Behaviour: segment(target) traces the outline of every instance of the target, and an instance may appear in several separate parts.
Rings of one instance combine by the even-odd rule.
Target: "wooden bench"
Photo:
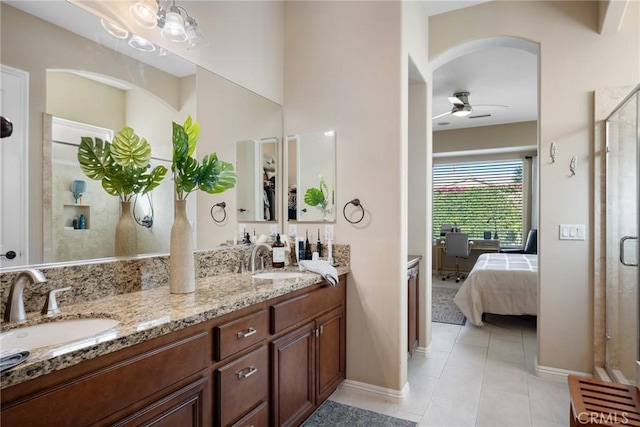
[[[590,378],[568,375],[568,381],[571,401],[570,408],[570,427],[591,426],[640,426],[640,393],[637,387],[602,381]]]

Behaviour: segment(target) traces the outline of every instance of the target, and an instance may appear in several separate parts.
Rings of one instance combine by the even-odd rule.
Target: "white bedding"
[[[482,325],[482,313],[489,313],[507,315],[537,315],[537,255],[498,253],[485,253],[479,256],[476,263],[454,298],[456,304],[471,323],[478,326]]]

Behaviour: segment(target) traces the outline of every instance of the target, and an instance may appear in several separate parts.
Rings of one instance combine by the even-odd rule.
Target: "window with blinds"
[[[501,246],[510,245],[523,245],[523,160],[512,160],[510,161],[491,161],[464,163],[438,164],[433,166],[433,237],[440,236],[441,226],[447,224],[459,228],[461,232],[467,233],[471,239],[483,239],[486,232],[491,232],[491,239],[497,233]]]

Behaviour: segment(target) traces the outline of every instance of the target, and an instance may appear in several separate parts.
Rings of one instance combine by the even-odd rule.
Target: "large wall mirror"
[[[330,130],[311,134],[291,135],[287,136],[288,175],[287,179],[288,203],[288,220],[300,222],[335,222],[336,178],[336,138],[335,131]]]
[[[66,1],[1,2],[2,25],[1,36],[2,65],[29,73],[29,146],[42,145],[42,158],[37,157],[39,150],[30,150],[29,216],[30,248],[29,259],[14,265],[3,259],[1,267],[113,257],[114,237],[108,224],[118,219],[119,199],[106,194],[98,181],[92,181],[82,174],[75,158],[79,134],[89,136],[93,130],[117,132],[126,125],[148,140],[152,147],[152,166],[163,164],[170,168],[172,121],[182,123],[189,114],[202,124],[197,158],[214,151],[221,159],[236,164],[237,141],[263,141],[261,156],[270,154],[274,161],[273,179],[278,176],[279,137],[282,133],[282,110],[281,106],[209,71],[158,48],[151,52],[131,52],[127,41],[115,39],[104,30],[98,17]],[[237,193],[236,188],[217,196],[199,192],[189,196],[189,218],[193,221],[194,241],[198,250],[213,247],[232,238],[236,229]],[[135,215],[140,216],[139,239],[139,254],[168,253],[170,227],[173,220],[173,184],[169,173],[159,188],[150,193],[152,197],[137,201]],[[229,215],[223,224],[215,223],[210,214],[212,205],[224,200]],[[86,180],[86,189],[78,204],[71,189],[72,181]],[[87,223],[83,232],[74,229],[71,221],[83,213]],[[277,195],[273,194],[273,209],[263,221],[277,219]],[[238,176],[238,187],[244,185],[244,177]],[[149,202],[154,216],[149,223]],[[71,129],[59,130],[60,123]]]

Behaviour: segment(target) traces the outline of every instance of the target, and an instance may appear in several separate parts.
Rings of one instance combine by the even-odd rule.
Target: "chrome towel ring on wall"
[[[221,223],[225,221],[227,217],[226,208],[226,203],[224,202],[220,202],[213,205],[210,211],[210,214],[215,223]],[[222,219],[218,219],[217,220],[216,215],[219,211],[222,211],[223,217],[222,215]],[[217,212],[213,212],[216,207],[220,208]]]
[[[343,215],[344,217],[349,223],[354,224],[360,223],[364,218],[365,214],[365,211],[359,199],[358,198],[354,198],[345,204],[343,208]],[[349,204],[350,206],[350,204],[354,205],[356,207],[360,208],[360,209],[362,213],[361,217],[357,220],[353,221],[348,218],[346,214],[346,209]]]

